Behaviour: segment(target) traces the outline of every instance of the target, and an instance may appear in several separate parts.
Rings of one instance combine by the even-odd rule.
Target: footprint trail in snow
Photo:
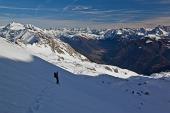
[[[47,92],[48,87],[47,87],[43,89],[42,89],[39,95],[37,95],[33,103],[33,104],[30,105],[28,109],[28,112],[26,113],[38,113],[39,109],[40,110],[45,94],[46,90]]]

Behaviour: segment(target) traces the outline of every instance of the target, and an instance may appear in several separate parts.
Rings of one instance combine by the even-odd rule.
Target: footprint
[[[36,111],[38,111],[40,107],[40,106],[41,105],[37,104],[33,106],[33,109]]]
[[[28,112],[26,113],[34,113],[34,112],[30,106],[28,109]]]

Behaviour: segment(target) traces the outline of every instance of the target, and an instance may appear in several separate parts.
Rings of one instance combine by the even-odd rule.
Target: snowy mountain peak
[[[24,25],[19,23],[13,22],[12,22],[6,26],[4,27],[11,30],[21,30],[25,29]]]
[[[168,36],[168,32],[167,32],[160,27],[159,26],[155,28],[155,32],[157,35]]]
[[[67,29],[65,28],[61,29],[57,29],[47,30],[41,29],[30,24],[22,25],[23,24],[13,22],[9,24],[5,27],[0,27],[0,36],[10,41],[18,44],[23,46],[34,45],[39,46],[47,50],[47,48],[50,48],[54,54],[58,56],[57,59],[61,60],[65,59],[75,61],[85,61],[89,59],[97,63],[101,63],[115,65],[120,66],[121,62],[115,62],[116,60],[111,59],[108,57],[114,57],[111,55],[117,55],[124,56],[121,50],[117,51],[119,49],[114,50],[113,46],[118,46],[115,48],[122,48],[120,49],[126,48],[124,50],[131,49],[127,47],[140,48],[140,50],[145,50],[145,46],[152,51],[158,50],[154,48],[160,47],[158,49],[162,47],[168,51],[170,47],[169,41],[170,27],[166,26],[159,26],[152,29],[143,28],[137,29],[128,28],[116,29],[95,30],[93,29]],[[129,62],[125,65],[129,65],[133,62]],[[111,44],[109,47],[105,45]],[[122,54],[117,54],[118,51]],[[133,54],[136,52],[135,48]],[[133,58],[131,55],[128,57]],[[114,58],[120,58],[119,56]],[[128,68],[129,66],[122,68]],[[131,70],[135,68],[133,66]],[[121,46],[117,45],[120,43]],[[154,43],[153,48],[151,47]],[[113,54],[116,50],[117,52]],[[125,45],[128,44],[128,46]],[[126,51],[129,52],[131,51]]]
[[[31,24],[28,24],[24,25],[25,28],[30,29],[34,31],[43,31],[43,30]]]
[[[1,29],[0,30],[0,36],[6,39],[11,42],[13,42],[16,44],[29,51],[36,56],[38,56],[56,65],[62,66],[64,68],[69,71],[77,74],[81,74],[96,75],[105,73],[108,74],[123,77],[121,78],[126,78],[133,75],[137,75],[136,73],[126,70],[124,70],[114,66],[104,65],[93,63],[92,62],[88,60],[88,58],[78,52],[71,46],[67,43],[62,40],[61,39],[58,34],[63,31],[55,30],[43,30],[30,24],[24,25],[17,23],[11,23],[6,26],[9,26]],[[71,35],[75,38],[78,37],[90,39],[90,38],[94,40],[96,35],[91,35],[87,33],[79,33]],[[67,30],[67,33],[64,29],[64,34],[60,33],[64,36],[71,36],[69,35],[71,31]],[[119,76],[122,75],[124,76]]]
[[[1,28],[5,28],[7,30],[11,30],[15,31],[28,29],[34,31],[39,31],[37,32],[43,31],[43,30],[31,24],[24,24],[26,25],[19,23],[15,22],[12,22],[10,23],[4,27]]]

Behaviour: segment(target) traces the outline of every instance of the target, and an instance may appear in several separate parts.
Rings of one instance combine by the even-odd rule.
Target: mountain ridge
[[[30,44],[36,44],[36,43],[45,45],[50,47],[52,51],[57,53],[66,54],[70,57],[73,57],[82,61],[85,60],[89,60],[96,63],[116,66],[134,71],[138,73],[145,74],[150,74],[170,70],[170,59],[169,55],[170,41],[170,26],[158,26],[154,28],[144,28],[134,29],[130,28],[112,29],[97,30],[93,29],[86,28],[76,29],[77,28],[71,29],[53,29],[49,30],[45,29],[41,29],[30,24],[22,25],[23,24],[13,22],[4,27],[1,27],[0,36],[15,43],[23,45],[23,42],[25,45]],[[60,55],[60,58],[63,59],[62,55]]]
[[[30,52],[34,55],[39,57],[51,63],[61,67],[67,70],[76,74],[83,74],[96,75],[104,73],[117,76],[119,77],[126,78],[133,75],[135,75],[133,76],[139,75],[134,72],[114,66],[99,64],[89,61],[85,56],[79,53],[68,44],[59,39],[54,36],[48,34],[46,30],[43,30],[39,28],[33,27],[33,30],[32,27],[33,25],[28,25],[32,28],[26,26],[29,26],[27,25],[22,25],[18,23],[10,23],[13,25],[8,24],[7,26],[12,26],[12,30],[10,27],[6,27],[6,26],[0,30],[0,36],[1,36],[7,40],[21,47]],[[21,28],[14,29],[16,26],[20,26]]]

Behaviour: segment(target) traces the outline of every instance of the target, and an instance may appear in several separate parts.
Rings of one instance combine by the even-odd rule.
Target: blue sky
[[[156,21],[162,21],[170,19],[170,0],[0,0],[0,24],[6,23],[10,21],[20,21],[24,23],[31,23],[39,25],[43,23],[48,27],[58,23],[63,24],[70,25],[75,24],[79,25],[84,24],[88,25],[97,24],[102,24],[135,23],[140,23]]]

